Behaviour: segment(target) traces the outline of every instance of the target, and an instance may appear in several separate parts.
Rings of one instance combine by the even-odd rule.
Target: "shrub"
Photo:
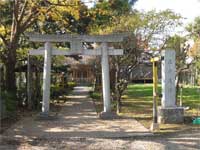
[[[69,82],[67,83],[69,88],[71,89],[76,86],[76,82],[70,81],[72,82]]]
[[[8,117],[13,116],[14,113],[15,115],[14,111],[15,112],[17,107],[16,102],[17,98],[16,97],[16,93],[14,92],[9,92],[5,91],[3,92],[2,93],[2,98],[5,102],[6,115],[8,115]]]

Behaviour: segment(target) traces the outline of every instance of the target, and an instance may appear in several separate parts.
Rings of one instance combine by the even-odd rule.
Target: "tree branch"
[[[19,20],[19,24],[21,22],[24,16],[26,8],[28,3],[27,0],[25,0],[25,1],[20,14],[19,17],[18,22]]]
[[[30,19],[29,23],[28,23],[23,27],[21,31],[22,33],[34,23],[37,19],[38,18],[35,18],[31,20]]]
[[[34,10],[27,18],[23,24],[22,24],[20,28],[21,30],[21,32],[26,30],[27,28],[25,27],[30,26],[30,23],[34,22],[32,20],[38,19],[37,18],[37,17],[39,13],[39,11],[38,10]]]
[[[27,18],[25,22],[24,20],[24,22],[21,26],[21,32],[25,31],[28,27],[29,27],[36,21],[39,14],[40,13],[39,10],[36,9],[32,11]],[[46,13],[50,11],[52,8],[53,7],[49,7],[46,11]]]
[[[19,1],[17,0],[14,1],[13,12],[16,23],[17,24],[18,24],[18,20],[19,6]]]

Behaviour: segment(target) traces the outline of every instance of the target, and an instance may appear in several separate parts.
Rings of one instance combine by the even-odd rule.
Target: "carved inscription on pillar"
[[[176,72],[175,63],[175,51],[173,50],[165,50],[161,52],[164,59],[162,61],[162,96],[163,94],[162,101],[162,107],[166,108],[167,107],[175,107],[176,90],[175,85],[175,70]]]

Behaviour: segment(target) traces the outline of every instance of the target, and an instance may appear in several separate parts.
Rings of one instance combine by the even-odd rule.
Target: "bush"
[[[51,90],[50,94],[51,98],[56,98],[60,96],[61,94],[62,96],[62,93],[63,89],[62,91],[63,88],[58,85],[51,85]]]
[[[9,117],[13,115],[14,113],[15,115],[14,111],[15,112],[17,107],[16,102],[17,101],[16,94],[15,92],[9,92],[5,91],[3,92],[2,93],[2,98],[5,102],[5,105],[6,113],[8,116]]]
[[[98,99],[98,101],[101,97],[101,93],[97,92],[90,92],[90,97],[93,99]]]
[[[72,82],[69,82],[67,83],[69,88],[71,89],[76,86],[76,82],[70,81]]]

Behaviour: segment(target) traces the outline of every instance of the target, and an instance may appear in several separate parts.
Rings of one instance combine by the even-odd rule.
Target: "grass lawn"
[[[152,93],[153,93],[152,88],[152,84],[129,84],[128,88],[122,98],[122,110],[120,114],[120,115],[125,116],[133,117],[143,124],[145,127],[149,128],[152,122],[152,98],[153,100]],[[188,107],[190,108],[185,113],[186,116],[190,116],[194,117],[198,115],[198,112],[200,117],[200,91],[198,91],[198,87],[185,86],[183,89],[183,106]],[[98,113],[102,110],[102,105],[101,94],[95,91],[92,95],[93,99],[95,99],[96,107]],[[188,126],[188,124],[183,124],[181,125],[161,125],[161,129],[164,130],[168,131],[173,130],[171,131],[181,128],[189,127]],[[160,105],[161,98],[158,98],[158,104]],[[158,90],[160,94],[161,92],[161,88],[159,85],[159,89]],[[113,108],[115,108],[115,104],[113,102]],[[191,122],[189,125],[192,125]]]
[[[131,116],[138,120],[139,121],[145,126],[149,128],[152,121],[152,98],[153,100],[152,93],[153,93],[152,89],[152,84],[131,84],[126,91],[122,99],[122,115],[126,115]],[[188,105],[189,109],[185,113],[186,116],[190,116],[194,117],[198,115],[198,112],[200,116],[200,108],[199,110],[200,102],[200,92],[198,91],[198,87],[190,87],[188,86],[183,88],[183,106],[187,107]],[[170,125],[163,125],[163,128],[167,128],[166,127],[170,128]],[[161,100],[161,98],[158,98],[158,103],[160,106]],[[179,127],[179,125],[172,125],[175,129]],[[161,92],[161,88],[159,85],[159,89],[158,90],[160,94]],[[179,101],[179,96],[178,99]]]

